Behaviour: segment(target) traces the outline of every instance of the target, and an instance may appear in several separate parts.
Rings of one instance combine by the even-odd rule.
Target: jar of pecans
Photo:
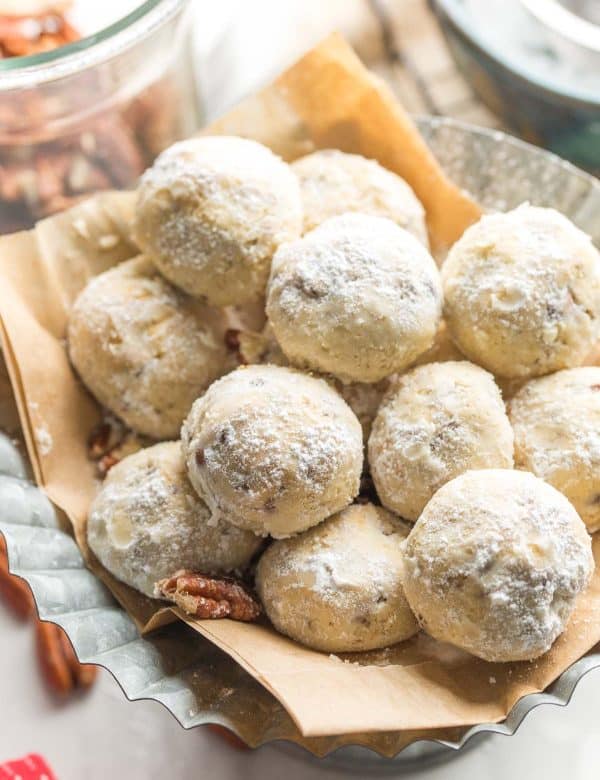
[[[66,0],[7,3],[20,10],[4,14],[0,0],[0,234],[28,228],[37,220],[61,210],[99,190],[129,187],[163,148],[197,130],[201,120],[191,61],[191,28],[188,0],[148,0],[140,3],[124,17],[86,37],[69,19]],[[34,7],[30,13],[21,12],[24,7]]]

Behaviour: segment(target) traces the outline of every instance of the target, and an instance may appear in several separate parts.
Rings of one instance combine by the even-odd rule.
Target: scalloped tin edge
[[[15,453],[3,446],[0,450],[0,495],[3,499],[4,516],[0,523],[0,532],[6,537],[10,571],[28,582],[32,589],[40,618],[56,623],[65,629],[80,660],[98,665],[109,671],[129,701],[152,700],[161,703],[186,730],[209,723],[224,726],[245,739],[234,722],[209,710],[196,712],[192,718],[183,717],[181,708],[174,708],[169,701],[173,695],[191,693],[184,680],[169,675],[169,692],[160,692],[161,677],[151,676],[140,683],[129,677],[125,681],[118,670],[119,653],[130,652],[135,644],[140,653],[139,661],[149,660],[154,652],[150,642],[138,636],[134,625],[121,608],[116,606],[107,590],[87,570],[74,540],[59,528],[54,509],[43,493],[22,478],[24,472]],[[591,653],[569,667],[545,692],[524,696],[501,724],[484,723],[471,727],[457,740],[415,740],[404,747],[397,755],[416,743],[431,742],[455,751],[465,748],[472,739],[483,734],[513,735],[530,712],[543,704],[567,706],[578,683],[590,671],[600,666],[600,653]],[[62,596],[74,579],[83,600],[78,608],[57,612],[58,598],[50,580],[59,580],[63,585]],[[89,645],[89,628],[94,621],[101,618],[105,620],[104,640],[93,649]],[[332,756],[344,747],[339,744],[327,750],[322,756]],[[87,628],[88,647],[76,631],[83,627]],[[277,741],[267,738],[257,741],[254,747]],[[381,755],[370,747],[358,744],[357,746]],[[36,540],[54,543],[35,546]],[[178,670],[179,674],[194,665]],[[52,558],[51,568],[47,565]]]

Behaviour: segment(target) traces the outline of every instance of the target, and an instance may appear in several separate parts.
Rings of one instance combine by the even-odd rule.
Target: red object
[[[21,759],[10,761],[0,765],[0,780],[32,780],[58,780],[55,775],[42,757],[36,754],[30,754]]]
[[[235,749],[245,751],[251,749],[233,732],[226,728],[216,724],[208,724],[207,728]],[[0,780],[4,780],[1,774],[0,776]]]

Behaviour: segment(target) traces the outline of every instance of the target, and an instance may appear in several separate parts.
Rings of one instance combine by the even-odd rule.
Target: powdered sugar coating
[[[442,485],[465,471],[488,468],[511,468],[513,464],[513,434],[500,393],[491,374],[467,361],[450,361],[417,367],[397,378],[381,405],[374,421],[368,447],[370,469],[378,495],[383,505],[408,520],[416,521],[426,504]]]
[[[261,535],[285,537],[306,529],[346,506],[357,495],[363,459],[360,423],[343,400],[325,381],[283,367],[254,365],[238,369],[212,385],[203,397],[196,401],[182,429],[183,448],[191,482],[216,516]]]
[[[197,495],[188,480],[179,442],[165,442],[147,448],[129,456],[111,469],[90,509],[87,530],[89,545],[100,561],[114,576],[148,596],[154,596],[155,583],[181,569],[188,569],[207,574],[216,574],[244,568],[260,545],[260,540],[253,534],[236,528],[211,516],[210,511]]]
[[[226,318],[223,312],[213,309],[186,295],[166,281],[145,256],[139,256],[93,278],[77,298],[70,313],[68,328],[69,355],[82,380],[99,401],[137,432],[159,439],[177,436],[182,422],[193,402],[215,379],[233,367],[233,357],[225,345]]]
[[[517,467],[530,471],[554,486],[570,499],[591,533],[600,529],[600,367],[586,367],[561,371],[549,376],[529,381],[509,403],[509,415],[515,434],[515,456]]]
[[[417,632],[418,626],[405,598],[402,585],[403,557],[400,544],[407,534],[407,527],[385,509],[368,504],[350,506],[319,525],[292,539],[275,542],[261,557],[257,571],[257,589],[266,612],[276,629],[302,644],[326,652],[342,652],[361,651],[384,647],[406,639]]]
[[[332,374],[344,381],[375,382],[409,365],[432,344],[441,317],[441,284],[436,265],[426,249],[410,234],[388,219],[360,214],[346,214],[330,219],[299,240],[283,245],[274,255],[267,297],[267,314],[281,348],[293,364]]]
[[[453,338],[465,356],[496,374],[505,377],[525,377],[542,375],[559,369],[581,365],[600,336],[600,255],[587,236],[556,210],[523,205],[511,212],[485,216],[476,224],[468,229],[451,250],[442,269],[445,304],[445,317]]]
[[[135,235],[139,245],[153,260],[165,276],[188,293],[206,298],[212,305],[223,306],[259,299],[264,294],[272,256],[278,245],[299,236],[302,224],[302,206],[298,182],[288,165],[264,146],[252,140],[227,136],[208,136],[179,142],[162,153],[140,180],[135,223]]]
[[[577,596],[587,587],[594,569],[590,538],[583,523],[568,500],[552,487],[528,472],[494,469],[467,472],[443,486],[428,503],[405,543],[405,572],[404,585],[407,599],[423,628],[436,639],[449,642],[489,661],[513,661],[533,659],[545,653],[564,630],[574,607]]]
[[[350,212],[358,212],[376,216],[387,217],[416,237],[427,248],[428,240],[424,208],[406,181],[374,160],[332,149],[317,151],[296,160],[292,165],[292,169],[299,179],[304,209],[304,232],[310,231],[331,217]]]
[[[383,397],[389,386],[389,379],[385,378],[374,384],[357,382],[345,383],[330,375],[323,375],[323,379],[327,381],[335,388],[350,407],[358,419],[363,429],[363,437],[366,445],[373,420]],[[244,363],[251,364],[271,364],[283,366],[289,366],[289,362],[275,338],[272,328],[268,322],[264,329],[260,332],[243,331],[239,334],[240,350]]]

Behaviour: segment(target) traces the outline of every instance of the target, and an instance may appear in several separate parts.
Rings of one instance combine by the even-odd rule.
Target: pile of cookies
[[[600,367],[583,367],[600,339],[600,256],[588,237],[557,211],[525,204],[508,213],[485,216],[462,235],[439,270],[430,253],[423,208],[407,183],[372,160],[334,150],[317,151],[288,165],[259,143],[237,137],[205,137],[179,143],[163,153],[139,183],[135,229],[140,255],[92,279],[73,305],[68,328],[69,355],[76,372],[98,401],[134,432],[155,441],[112,466],[89,512],[88,541],[99,560],[116,577],[150,597],[163,599],[198,617],[256,620],[262,608],[276,630],[316,650],[334,653],[382,648],[409,638],[420,629],[492,662],[532,659],[546,652],[566,627],[579,594],[587,587],[594,569],[590,533],[600,528]]]

